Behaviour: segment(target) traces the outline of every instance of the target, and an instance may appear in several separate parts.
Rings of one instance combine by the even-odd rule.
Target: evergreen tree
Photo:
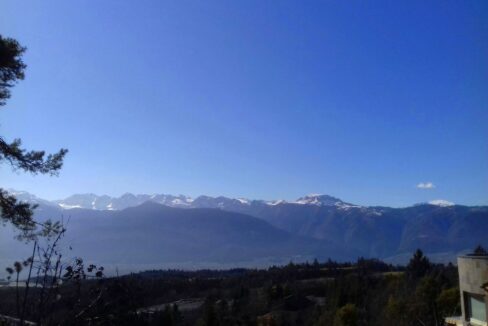
[[[36,151],[23,149],[21,139],[15,139],[8,143],[4,138],[0,136],[0,163],[6,163],[14,169],[34,174],[42,174],[57,175],[62,166],[64,157],[67,152],[65,148],[56,153],[46,155],[45,151]],[[26,49],[15,40],[10,38],[5,38],[0,34],[0,107],[6,105],[6,100],[10,98],[11,94],[10,89],[20,80],[24,79],[26,65],[21,58]],[[36,227],[36,223],[32,218],[33,210],[35,206],[20,202],[11,194],[0,187],[0,221],[4,223],[10,223],[23,232],[23,235],[27,237]]]
[[[472,255],[477,256],[484,256],[488,255],[488,253],[486,249],[480,245],[478,245],[474,250]]]
[[[320,264],[317,259],[316,257],[313,261],[312,266],[316,269],[320,268]]]
[[[410,276],[414,278],[420,278],[426,275],[428,271],[430,271],[432,267],[432,266],[429,260],[423,253],[420,249],[417,249],[413,256],[410,260],[408,265],[407,266],[407,271]]]

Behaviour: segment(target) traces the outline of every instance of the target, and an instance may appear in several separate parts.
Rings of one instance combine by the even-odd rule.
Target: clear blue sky
[[[28,148],[54,151],[63,146],[71,150],[59,178],[15,174],[5,164],[0,171],[1,186],[29,191],[48,200],[82,192],[116,195],[126,192],[143,193],[201,194],[270,199],[293,199],[307,193],[326,193],[357,204],[403,206],[440,198],[463,204],[488,204],[488,1],[168,1],[33,1],[3,0],[0,5],[0,32],[28,46],[26,79],[15,87],[11,100],[0,111],[0,134],[9,140],[20,136]],[[419,189],[417,184],[432,182],[435,188]]]

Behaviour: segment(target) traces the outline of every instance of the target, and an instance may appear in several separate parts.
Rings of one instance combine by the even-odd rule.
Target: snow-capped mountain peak
[[[434,200],[427,202],[431,205],[434,205],[444,207],[454,206],[456,204],[454,203],[446,200],[440,199],[436,199],[438,200]]]
[[[333,206],[344,203],[339,199],[328,195],[316,194],[310,194],[308,195],[297,199],[294,203],[298,204],[302,204],[322,206]]]
[[[269,205],[273,206],[283,204],[289,203],[287,201],[283,200],[274,200],[272,201],[267,201],[266,204]]]

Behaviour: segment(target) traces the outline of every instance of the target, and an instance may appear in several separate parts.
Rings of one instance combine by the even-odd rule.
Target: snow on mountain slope
[[[230,209],[228,210],[243,208],[247,206],[273,206],[289,204],[323,206],[336,206],[343,209],[355,208],[361,206],[352,205],[332,196],[317,194],[312,194],[299,198],[295,201],[275,200],[270,201],[258,200],[252,200],[244,198],[230,198],[222,196],[214,197],[204,195],[194,198],[185,195],[155,194],[150,195],[146,194],[136,194],[126,193],[118,197],[113,197],[105,195],[97,195],[92,193],[82,194],[75,194],[64,199],[48,202],[26,192],[21,192],[9,190],[21,199],[28,202],[37,203],[41,202],[45,204],[55,205],[65,209],[81,208],[85,209],[102,210],[121,210],[130,207],[137,206],[145,202],[150,201],[171,207],[190,208],[213,208]]]
[[[76,195],[71,196],[63,200],[55,201],[58,205],[64,208],[82,208],[102,210],[119,210],[139,205],[147,201],[150,201],[172,207],[201,208],[235,208],[240,206],[259,205],[270,205],[293,204],[323,206],[336,206],[345,208],[350,207],[360,207],[346,203],[341,200],[331,196],[314,194],[305,196],[293,201],[288,202],[284,200],[267,201],[259,200],[251,200],[243,198],[230,198],[221,196],[217,197],[205,196],[200,196],[194,199],[190,197],[182,195],[176,196],[164,194],[144,195],[135,195],[127,193],[119,197],[97,196],[92,194]]]
[[[445,207],[453,206],[456,205],[452,202],[446,200],[440,199],[436,200],[433,200],[428,202],[429,204],[438,206]]]
[[[328,195],[316,194],[309,194],[309,195],[302,197],[298,199],[294,202],[293,203],[305,205],[328,206],[343,206],[343,207],[356,206],[350,204],[346,203],[339,199]]]

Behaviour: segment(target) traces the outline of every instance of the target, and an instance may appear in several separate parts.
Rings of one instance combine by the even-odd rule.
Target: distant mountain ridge
[[[265,267],[274,264],[285,264],[291,261],[310,261],[316,258],[324,260],[328,257],[344,260],[360,253],[336,245],[330,241],[296,235],[273,226],[262,219],[244,214],[213,208],[175,208],[148,201],[141,205],[120,210],[101,210],[77,208],[66,210],[51,203],[47,206],[41,204],[35,211],[35,218],[39,221],[64,217],[67,222],[68,231],[63,240],[61,247],[65,248],[72,247],[73,251],[63,253],[67,258],[71,255],[85,257],[92,262],[109,268],[112,272],[118,267],[123,273],[156,268],[186,268],[261,267]],[[8,227],[0,227],[0,265],[6,265],[12,260],[29,254],[30,246],[14,239],[14,230]]]
[[[203,195],[194,198],[185,195],[157,194],[138,194],[126,193],[118,197],[114,197],[106,195],[97,195],[92,193],[80,194],[74,194],[64,199],[49,201],[38,197],[25,191],[17,191],[9,188],[9,192],[15,195],[20,200],[32,203],[41,203],[45,205],[56,205],[63,209],[69,209],[78,208],[100,210],[122,210],[126,208],[140,205],[148,201],[150,201],[171,207],[182,208],[218,208],[230,210],[240,207],[269,205],[270,206],[289,204],[321,206],[335,206],[342,209],[359,208],[367,208],[368,206],[357,205],[342,201],[341,199],[329,195],[319,194],[310,194],[299,198],[294,201],[278,200],[266,200],[239,198],[231,198],[223,196],[214,197]],[[454,203],[444,200],[439,199],[424,203],[419,203],[412,206],[424,205],[427,204],[445,207],[454,206]]]
[[[107,218],[132,211],[133,219],[125,219],[125,224],[117,225],[118,219],[112,219],[115,228],[119,227],[120,235],[113,233],[113,237],[125,236],[131,238],[130,230],[138,230],[138,221],[145,219],[147,210],[141,208],[150,204],[173,209],[160,211],[166,214],[182,216],[190,215],[196,218],[200,213],[204,216],[214,216],[219,222],[215,224],[209,222],[209,229],[205,232],[192,234],[192,239],[202,241],[199,236],[208,237],[219,230],[218,224],[223,220],[217,218],[222,212],[236,214],[240,214],[241,218],[258,219],[267,223],[273,228],[285,232],[290,236],[302,239],[298,247],[303,249],[302,253],[308,257],[332,253],[331,257],[337,256],[355,259],[358,255],[386,259],[398,257],[409,257],[411,252],[418,248],[431,255],[439,255],[452,259],[458,253],[472,249],[479,244],[488,247],[488,206],[474,207],[463,206],[440,200],[432,203],[425,203],[403,208],[377,207],[370,207],[351,204],[331,196],[314,194],[299,198],[295,201],[273,201],[238,199],[223,197],[200,196],[194,199],[183,195],[138,195],[128,194],[115,198],[91,194],[75,195],[59,201],[46,201],[24,192],[15,192],[19,199],[40,204],[36,212],[37,217],[71,216],[71,221],[87,232],[84,225],[89,220],[93,227],[100,224],[97,218]],[[262,257],[259,250],[253,246],[251,237],[239,244],[240,248],[250,248],[251,252],[247,257]],[[151,228],[148,224],[147,234],[152,234],[157,227]],[[311,241],[313,248],[303,245],[303,241]],[[278,250],[282,258],[287,256],[284,251]],[[177,223],[175,219],[169,217],[166,221]],[[276,248],[274,241],[265,244]],[[300,255],[300,249],[292,254]],[[262,233],[266,233],[266,228],[262,228]],[[85,221],[84,216],[91,216]],[[288,246],[286,253],[291,253]],[[230,250],[225,257],[230,257]],[[243,227],[242,232],[248,232]],[[241,219],[230,219],[236,221]]]
[[[90,193],[84,194],[75,194],[64,199],[51,201],[41,199],[27,192],[23,191],[9,190],[21,200],[35,203],[54,204],[64,209],[69,209],[78,208],[100,210],[122,210],[126,208],[140,205],[148,201],[150,201],[171,207],[186,208],[225,208],[237,206],[268,205],[293,204],[323,206],[359,207],[356,205],[352,205],[332,196],[319,194],[312,194],[301,197],[295,201],[275,200],[270,201],[262,200],[253,200],[242,198],[231,198],[222,196],[214,197],[204,195],[194,198],[183,195],[159,194],[138,194],[126,193],[118,197],[113,197],[106,195],[98,195]]]

